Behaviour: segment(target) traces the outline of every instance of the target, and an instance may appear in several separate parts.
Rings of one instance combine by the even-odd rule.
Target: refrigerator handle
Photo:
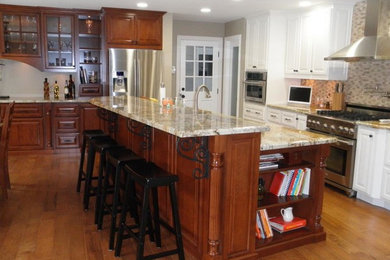
[[[137,56],[136,63],[137,61],[136,72],[136,78],[137,82],[136,87],[136,93],[137,97],[140,97],[141,93],[140,94],[141,90],[141,83],[140,81],[141,77],[140,73],[141,74],[140,62]]]

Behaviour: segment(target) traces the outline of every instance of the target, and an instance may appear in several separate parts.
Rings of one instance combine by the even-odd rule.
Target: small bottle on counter
[[[44,93],[44,99],[48,100],[49,98],[50,100],[50,88],[49,83],[47,79],[48,78],[45,78],[44,83],[44,89],[43,87]]]
[[[57,82],[56,80],[53,86],[53,89],[54,99],[59,99],[59,84],[58,86]]]
[[[72,80],[72,75],[69,75],[69,86],[68,84],[69,92],[69,98],[71,99],[75,99],[76,97],[75,89],[75,85],[73,79]]]
[[[166,96],[166,92],[165,85],[163,82],[161,82],[160,87],[160,94],[159,92],[160,96],[160,105],[162,105],[162,101],[164,100]]]
[[[68,84],[68,80],[65,80],[64,93],[64,97],[65,99],[69,99],[70,97],[69,89]]]

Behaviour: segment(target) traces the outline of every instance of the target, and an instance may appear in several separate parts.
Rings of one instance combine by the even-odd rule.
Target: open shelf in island
[[[277,196],[272,193],[268,192],[266,192],[261,200],[258,200],[258,209],[265,209],[277,206],[280,207],[285,207],[293,205],[291,204],[299,203],[305,200],[309,200],[311,199],[310,195],[289,196]]]
[[[304,168],[311,168],[314,166],[313,164],[309,162],[303,161],[304,162],[294,165],[288,165],[283,163],[279,163],[279,167],[274,169],[264,170],[259,170],[259,174],[261,175],[270,174],[280,171],[295,170],[293,169]]]

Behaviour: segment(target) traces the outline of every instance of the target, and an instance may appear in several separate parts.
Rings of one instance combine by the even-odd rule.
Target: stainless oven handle
[[[354,145],[354,141],[350,141],[342,140],[339,138],[337,138],[337,142],[343,143],[349,145],[349,146],[353,146]]]

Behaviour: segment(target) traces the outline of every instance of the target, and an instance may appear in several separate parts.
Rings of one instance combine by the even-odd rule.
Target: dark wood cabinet
[[[39,150],[44,148],[44,127],[43,108],[43,104],[15,104],[13,119],[11,125],[9,140],[9,150]]]
[[[91,12],[78,15],[77,26],[78,31],[77,35],[78,43],[78,64],[79,76],[78,80],[79,84],[78,94],[80,97],[91,96],[102,96],[103,92],[103,87],[102,83],[104,80],[102,69],[103,64],[102,53],[101,25],[100,14],[95,12]]]
[[[108,48],[112,47],[125,48],[135,48],[162,49],[162,17],[165,12],[143,11],[136,10],[109,8],[103,8],[105,35],[105,41]]]
[[[45,63],[45,70],[64,71],[73,71],[76,69],[75,60],[75,41],[74,30],[75,18],[73,14],[63,13],[45,12],[43,15],[43,40]]]
[[[52,129],[54,140],[54,149],[65,148],[75,148],[79,147],[80,125],[80,113],[79,104],[59,103],[52,105],[53,116],[52,123]]]
[[[0,5],[0,57],[15,60],[26,63],[41,70],[43,70],[42,53],[41,16],[39,10],[33,7],[8,5]]]

